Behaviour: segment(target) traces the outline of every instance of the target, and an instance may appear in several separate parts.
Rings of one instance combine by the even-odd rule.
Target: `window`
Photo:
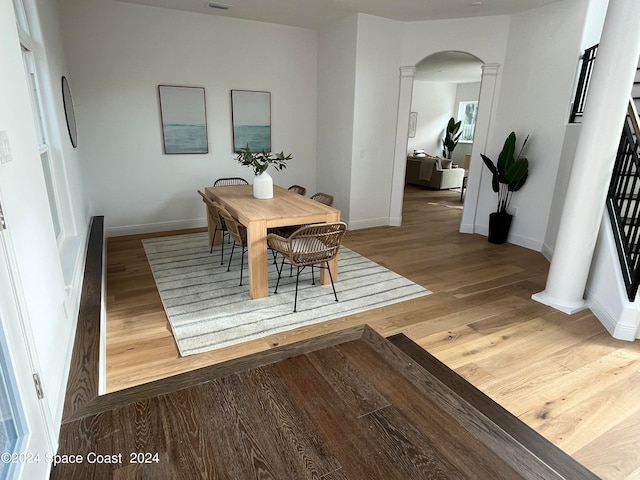
[[[43,107],[43,101],[39,87],[38,75],[33,46],[35,43],[31,36],[24,7],[22,0],[13,0],[13,4],[16,15],[26,75],[30,93],[33,115],[41,160],[53,226],[56,238],[59,242],[63,235],[63,225],[61,221],[61,214],[56,185],[55,170],[52,162],[51,151],[47,135],[46,111]]]
[[[478,103],[477,101],[471,101],[467,102],[459,102],[458,120],[461,121],[461,135],[459,141],[463,143],[472,143],[473,141],[477,111]]]

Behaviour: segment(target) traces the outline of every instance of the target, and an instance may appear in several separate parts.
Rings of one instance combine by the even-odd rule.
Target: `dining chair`
[[[220,265],[223,265],[224,247],[224,243],[225,235],[228,235],[228,230],[224,221],[221,217],[214,201],[207,196],[202,191],[198,190],[198,191],[207,207],[207,211],[208,217],[213,225],[215,226],[210,249],[210,253],[212,253],[216,236],[219,230],[221,233],[221,252]]]
[[[220,178],[214,181],[213,187],[217,187],[226,186],[249,185],[248,181],[240,177],[228,177],[226,178]]]
[[[306,190],[308,190],[304,187],[299,185],[292,185],[287,189],[290,191],[292,191],[301,195],[304,196],[306,195]]]
[[[317,192],[319,193],[316,193],[310,197],[311,199],[324,204],[328,206],[333,206],[335,200],[334,196],[326,193],[321,192]]]
[[[313,200],[318,202],[329,206],[333,206],[334,202],[334,196],[326,193],[319,192],[310,197]],[[273,233],[284,237],[288,237],[295,231],[301,227],[306,225],[292,225],[290,226],[279,227],[273,230]],[[291,189],[292,187],[288,188]],[[306,194],[306,188],[305,191]]]
[[[294,304],[293,312],[297,312],[297,304],[298,288],[300,273],[308,266],[312,266],[312,283],[315,284],[313,266],[317,265],[328,270],[336,303],[338,299],[329,263],[337,256],[341,243],[347,229],[346,222],[332,222],[307,225],[300,228],[287,238],[271,233],[267,237],[267,244],[272,250],[281,254],[283,258],[278,271],[278,278],[274,292],[276,295],[278,289],[285,260],[297,268]]]
[[[248,243],[247,242],[247,229],[242,225],[221,205],[216,202],[214,202],[219,214],[225,223],[228,233],[234,241],[228,264],[227,272],[229,272],[235,248],[238,243],[242,249],[241,259],[240,276],[240,281],[239,285],[242,286],[244,263],[244,257],[247,250]]]

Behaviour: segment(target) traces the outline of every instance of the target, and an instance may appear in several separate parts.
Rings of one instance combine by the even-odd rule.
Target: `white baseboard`
[[[542,251],[543,243],[538,241],[517,235],[509,234],[507,241],[512,244],[536,251]],[[460,233],[479,234],[484,236],[488,236],[488,226],[475,225],[471,224],[461,224],[459,229]]]
[[[459,228],[459,232],[462,233],[471,234],[476,233],[474,229],[474,225],[472,224],[461,224]]]
[[[631,325],[625,325],[624,322],[617,321],[601,303],[595,298],[591,292],[587,291],[587,295],[589,299],[589,305],[592,312],[600,322],[611,335],[613,337],[619,340],[630,341],[635,341],[638,331],[637,326]]]
[[[391,217],[390,216],[388,225],[391,226],[401,226],[402,224],[402,217]]]
[[[195,228],[207,227],[206,218],[195,219],[179,221],[144,224],[113,227],[105,227],[105,236],[110,237],[130,235],[150,233]]]
[[[549,247],[545,242],[542,247],[541,252],[546,259],[550,262],[551,262],[553,255],[553,248]]]
[[[387,226],[390,225],[390,220],[387,216],[383,218],[372,219],[352,221],[347,221],[349,230],[354,230],[368,228],[383,226]]]
[[[517,235],[509,234],[508,238],[508,242],[525,248],[539,252],[542,251],[543,243],[539,241]]]

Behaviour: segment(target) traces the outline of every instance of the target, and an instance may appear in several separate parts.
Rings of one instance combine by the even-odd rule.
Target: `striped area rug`
[[[297,312],[293,313],[295,276],[283,275],[277,294],[273,294],[277,276],[275,266],[270,261],[269,272],[269,297],[252,300],[249,294],[246,258],[243,279],[244,286],[239,286],[241,248],[236,248],[230,272],[227,272],[227,263],[231,249],[225,246],[225,266],[220,265],[220,246],[210,255],[207,234],[203,232],[142,240],[152,272],[181,355],[186,356],[216,349],[308,325],[427,295],[430,291],[344,247],[339,250],[339,280],[336,285],[339,302],[335,302],[330,285],[320,285],[319,272],[316,268],[316,285],[311,285],[311,269],[307,268],[300,275]],[[285,264],[285,273],[290,270]]]

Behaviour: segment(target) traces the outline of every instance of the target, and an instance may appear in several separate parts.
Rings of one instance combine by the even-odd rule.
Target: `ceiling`
[[[216,9],[208,6],[210,0],[118,0],[124,2],[200,13],[238,18],[315,29],[320,29],[336,21],[357,13],[363,13],[400,21],[415,21],[513,14],[560,1],[560,0],[333,0],[215,0],[215,2],[230,6],[227,10]]]

